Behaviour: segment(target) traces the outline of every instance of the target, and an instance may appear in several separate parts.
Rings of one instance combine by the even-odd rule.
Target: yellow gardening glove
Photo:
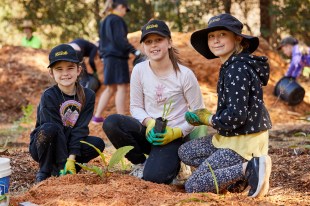
[[[198,109],[191,112],[189,111],[185,113],[185,118],[188,123],[194,126],[204,125],[208,125],[211,126],[211,121],[210,121],[212,116],[211,112],[206,109]]]
[[[151,144],[156,145],[165,145],[173,141],[174,140],[179,138],[182,137],[182,130],[180,128],[174,127],[176,128],[172,128],[168,126],[167,125],[165,132],[163,133],[156,133],[156,137],[151,139],[153,140],[153,143]]]
[[[77,162],[73,159],[70,159],[68,158],[66,163],[64,169],[65,174],[76,174],[75,162]]]
[[[146,135],[145,133],[146,137],[148,134],[152,129],[155,125],[155,120],[154,119],[150,119],[146,124],[146,128],[147,126],[146,131]]]

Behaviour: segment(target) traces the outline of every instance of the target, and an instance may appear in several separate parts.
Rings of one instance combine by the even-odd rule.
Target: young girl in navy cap
[[[263,100],[263,92],[262,87],[267,84],[269,77],[269,66],[266,57],[260,57],[250,54],[255,51],[259,44],[259,38],[242,34],[243,24],[237,19],[229,14],[221,14],[211,18],[206,29],[194,32],[191,37],[191,43],[196,50],[207,59],[220,58],[222,65],[220,69],[217,87],[218,99],[217,111],[213,114],[206,109],[200,109],[185,113],[186,121],[193,125],[207,125],[212,127],[217,130],[217,134],[193,140],[182,145],[179,150],[179,156],[184,163],[198,168],[195,171],[185,184],[185,188],[187,192],[216,192],[215,181],[217,181],[219,191],[227,189],[232,192],[242,192],[248,184],[250,188],[248,196],[254,197],[263,196],[267,194],[269,187],[269,178],[271,170],[271,160],[268,154],[268,131],[271,127],[271,121]],[[213,179],[209,166],[211,166],[217,180]]]
[[[30,135],[30,142],[29,151],[34,160],[39,163],[39,171],[36,176],[36,182],[43,181],[52,175],[57,176],[60,174],[75,174],[80,168],[75,168],[75,162],[85,163],[98,156],[97,152],[89,146],[80,142],[82,140],[92,144],[103,152],[105,146],[103,140],[97,137],[89,136],[89,130],[88,125],[91,119],[94,110],[95,94],[92,90],[82,87],[78,82],[78,78],[81,72],[81,68],[79,64],[79,60],[75,51],[72,47],[66,44],[61,44],[52,49],[49,55],[49,59],[50,63],[48,67],[50,75],[55,81],[55,85],[45,90],[41,97],[37,110],[37,119],[35,128]]]
[[[152,20],[142,27],[142,33],[140,42],[145,53],[148,58],[147,60],[137,64],[134,68],[131,76],[130,93],[130,105],[131,117],[118,114],[111,115],[107,117],[103,125],[103,129],[109,139],[116,148],[129,145],[135,146],[126,156],[129,161],[135,165],[131,174],[139,178],[157,183],[161,183],[170,184],[178,174],[180,169],[180,160],[178,156],[178,149],[185,139],[192,131],[194,127],[186,122],[184,116],[186,111],[202,108],[204,107],[203,99],[198,82],[193,72],[188,68],[181,65],[175,49],[172,45],[171,33],[165,22],[158,20]],[[162,134],[154,130],[155,119],[162,116],[164,108],[168,108],[171,102],[172,111],[165,117],[168,121],[167,126]],[[182,174],[190,171],[183,169]]]

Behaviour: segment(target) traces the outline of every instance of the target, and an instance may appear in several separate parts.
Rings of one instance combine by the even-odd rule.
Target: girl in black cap
[[[89,136],[89,130],[88,125],[91,119],[94,110],[95,94],[92,90],[82,87],[78,82],[78,77],[82,71],[79,65],[79,60],[75,51],[72,47],[66,44],[61,44],[52,49],[49,55],[50,63],[48,67],[50,68],[49,72],[51,77],[55,80],[56,84],[45,90],[41,97],[40,103],[37,109],[37,119],[35,128],[30,135],[30,143],[29,150],[33,159],[39,163],[39,171],[36,176],[36,182],[43,181],[52,175],[57,177],[61,171],[62,175],[69,173],[74,175],[80,168],[75,168],[75,162],[85,163],[98,156],[97,152],[89,146],[79,141],[83,140],[92,144],[102,151],[104,150],[104,142],[100,137]]]
[[[217,130],[217,134],[198,139],[193,140],[182,145],[179,150],[179,155],[182,161],[186,164],[197,167],[197,169],[184,185],[187,192],[216,192],[215,181],[217,181],[220,192],[226,188],[230,191],[242,191],[247,185],[251,186],[248,195],[252,197],[263,196],[268,192],[269,186],[269,178],[271,170],[271,160],[268,154],[268,131],[271,127],[271,123],[269,115],[263,101],[263,92],[262,87],[267,84],[269,77],[269,65],[266,57],[260,57],[250,54],[258,48],[259,40],[257,37],[248,36],[241,33],[243,25],[239,20],[229,14],[221,14],[211,18],[206,29],[194,32],[191,37],[191,43],[196,50],[208,59],[218,58],[219,57],[222,63],[220,70],[217,88],[218,96],[218,103],[216,112],[213,114],[206,109],[200,109],[185,113],[186,120],[193,125],[208,125]],[[214,181],[209,167],[210,165],[216,177]]]
[[[135,166],[131,174],[145,180],[160,183],[170,184],[178,174],[180,169],[180,160],[178,156],[178,149],[185,139],[192,131],[194,127],[186,122],[184,116],[185,112],[191,109],[196,109],[204,107],[202,96],[198,82],[193,72],[188,68],[180,64],[176,51],[172,46],[171,34],[169,29],[165,22],[158,20],[152,20],[142,27],[141,43],[148,60],[138,63],[134,68],[131,76],[130,93],[130,109],[132,117],[116,114],[108,116],[103,125],[103,129],[109,139],[116,148],[129,145],[135,146],[126,156]],[[162,116],[164,108],[168,108],[170,103],[172,109],[164,118],[168,120],[167,126],[162,133],[154,131],[155,119]],[[186,170],[182,170],[183,175]],[[147,154],[148,158],[144,155]]]

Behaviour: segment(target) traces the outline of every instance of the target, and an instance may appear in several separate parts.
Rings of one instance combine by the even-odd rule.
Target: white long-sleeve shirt
[[[149,60],[148,60],[136,65],[132,71],[130,85],[130,109],[131,115],[142,123],[144,119],[150,117],[154,119],[162,116],[164,104],[168,106],[170,101],[172,101],[171,107],[173,108],[166,118],[168,121],[168,126],[181,128],[184,137],[191,132],[194,127],[186,122],[184,114],[190,109],[193,110],[201,108],[204,108],[204,104],[200,88],[197,79],[192,71],[188,68],[179,64],[180,72],[173,72],[169,75],[164,77],[158,77],[151,69],[149,65]]]

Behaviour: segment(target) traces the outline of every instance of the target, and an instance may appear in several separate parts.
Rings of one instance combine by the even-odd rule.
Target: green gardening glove
[[[182,130],[180,128],[174,127],[176,128],[172,128],[168,126],[167,126],[164,133],[158,133],[154,134],[157,136],[154,138],[152,138],[153,143],[151,144],[156,145],[165,145],[181,137],[182,137]]]
[[[150,131],[150,132],[147,133],[146,138],[149,143],[153,144],[153,143],[156,138],[156,132],[155,134],[153,127]]]
[[[60,171],[60,175],[62,176],[68,174],[76,174],[75,162],[77,162],[73,159],[70,159],[68,158],[66,163],[64,169]]]
[[[211,122],[210,120],[213,115],[212,116],[211,112],[206,109],[198,109],[191,112],[189,111],[185,113],[185,118],[188,123],[194,126],[204,125],[208,125],[211,126]]]

